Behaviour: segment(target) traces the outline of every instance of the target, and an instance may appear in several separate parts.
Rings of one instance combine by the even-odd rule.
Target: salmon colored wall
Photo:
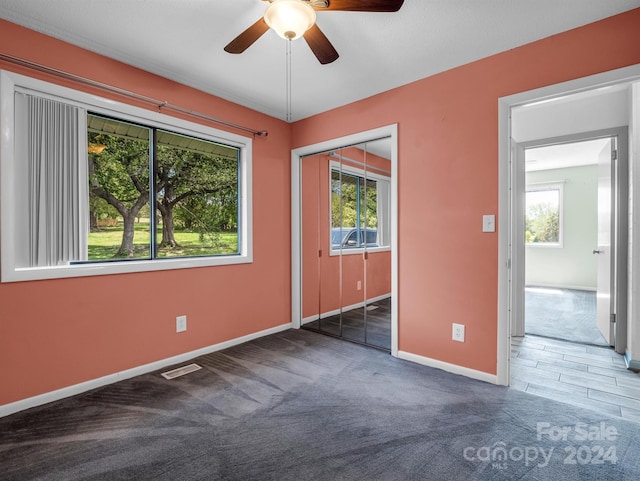
[[[365,280],[365,266],[362,254],[348,254],[341,256],[329,256],[330,239],[329,210],[329,163],[333,158],[325,154],[304,158],[302,164],[302,277],[303,319],[336,310],[340,308],[364,302],[365,298],[372,299],[391,292],[391,257],[389,251],[368,253]],[[366,164],[390,171],[389,161],[372,154],[367,154]],[[354,160],[361,161],[365,160],[360,149],[351,148],[342,150],[339,154]],[[361,169],[359,164],[344,163]],[[357,289],[357,281],[361,281],[361,290]],[[322,250],[322,257],[318,258],[318,250]]]
[[[290,126],[286,123],[209,95],[0,20],[0,52],[69,72],[233,122],[269,132],[268,138],[256,138],[253,143],[253,176],[254,262],[250,264],[67,279],[0,284],[0,365],[3,369],[0,405],[29,397],[197,349],[290,322],[290,143]],[[0,68],[82,89],[83,88],[1,62]],[[175,316],[188,315],[188,331],[179,334],[175,333]]]
[[[481,232],[482,214],[498,214],[498,98],[512,94],[635,64],[640,63],[640,8],[629,12],[471,63],[361,101],[295,123],[292,129],[295,148],[395,123],[399,125],[399,247],[399,350],[493,374],[497,372],[497,266],[498,234]],[[466,324],[466,343],[451,342],[452,322]]]
[[[301,241],[302,247],[301,251],[302,277],[302,315],[303,319],[319,314],[320,308],[320,259],[317,253],[321,247],[320,233],[321,229],[319,225],[321,218],[318,206],[323,203],[328,203],[327,191],[321,185],[321,172],[326,164],[320,161],[319,155],[303,159],[301,167],[302,198],[301,219]],[[326,255],[327,248],[325,246],[322,253]],[[325,225],[329,224],[325,220]]]

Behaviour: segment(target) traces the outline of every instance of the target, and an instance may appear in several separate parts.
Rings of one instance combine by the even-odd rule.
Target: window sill
[[[190,268],[195,268],[252,263],[252,257],[245,255],[235,255],[233,256],[226,256],[202,258],[180,258],[149,260],[137,260],[115,261],[104,263],[78,264],[50,267],[18,268],[14,270],[8,269],[2,272],[2,283],[78,277],[122,274],[142,272],[149,272]]]

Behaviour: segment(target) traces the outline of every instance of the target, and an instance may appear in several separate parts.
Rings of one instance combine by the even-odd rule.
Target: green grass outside
[[[238,249],[237,244],[237,233],[220,232],[215,235],[215,242],[207,238],[201,241],[199,233],[195,232],[175,230],[174,237],[180,247],[172,248],[160,248],[158,257],[177,257],[213,255],[236,254]],[[99,231],[89,233],[88,240],[88,254],[89,260],[107,260],[113,258],[121,244],[123,232],[123,227],[119,225],[114,227],[104,227]],[[134,242],[134,258],[149,258],[149,223],[145,222],[135,223]],[[158,233],[160,240],[162,231]]]

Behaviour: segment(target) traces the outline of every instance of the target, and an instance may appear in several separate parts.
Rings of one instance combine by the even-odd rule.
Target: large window
[[[2,281],[10,281],[166,269],[251,262],[250,160],[251,140],[188,122],[91,96],[28,78],[2,72],[2,123],[15,141],[2,143]]]
[[[554,246],[558,247],[562,245],[562,185],[547,185],[540,187],[528,187],[526,191],[525,222],[525,242],[530,245],[545,246]]]
[[[89,211],[90,219],[90,231],[88,235],[88,261],[101,261],[113,259],[182,257],[238,254],[238,167],[239,149],[171,132],[88,114]]]
[[[389,227],[390,185],[389,178],[366,172],[357,168],[331,163],[330,197],[331,201],[331,251],[337,251],[367,248],[386,248],[390,247],[389,236]]]

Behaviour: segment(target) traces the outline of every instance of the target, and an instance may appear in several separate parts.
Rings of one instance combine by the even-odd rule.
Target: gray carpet
[[[469,379],[393,358],[384,352],[307,331],[290,330],[196,359],[204,369],[168,382],[155,372],[1,419],[0,420],[0,478],[4,481],[55,480],[152,480],[156,481],[231,480],[245,481],[382,480],[640,480],[640,425],[517,391]],[[581,432],[606,433],[606,439],[581,440]],[[538,423],[547,423],[538,437]],[[552,438],[566,428],[566,437]],[[495,457],[503,449],[507,458]]]
[[[526,287],[525,292],[525,332],[529,334],[595,345],[608,346],[605,340],[596,326],[596,293],[592,291],[533,287]]]

